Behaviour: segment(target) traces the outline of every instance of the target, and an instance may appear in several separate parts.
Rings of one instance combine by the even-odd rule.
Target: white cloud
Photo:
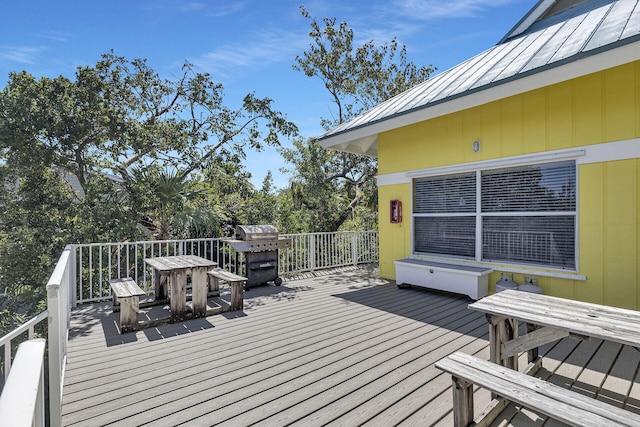
[[[37,37],[57,42],[67,42],[71,35],[68,33],[57,31],[48,31],[46,32],[42,32],[34,34]]]
[[[145,5],[146,9],[173,11],[186,14],[195,13],[213,17],[221,17],[234,14],[242,10],[246,5],[244,1],[222,2],[216,1],[212,2],[200,1],[189,1],[185,2],[180,0],[158,0]]]
[[[300,39],[297,35],[286,31],[277,30],[270,32],[261,32],[252,36],[250,43],[241,42],[220,46],[203,54],[198,58],[192,60],[193,64],[197,67],[205,70],[216,77],[232,75],[247,67],[261,67],[265,65],[285,60],[291,62],[293,57],[300,52],[308,42]]]
[[[449,0],[445,2],[438,0],[396,0],[395,5],[401,14],[420,20],[429,20],[445,18],[456,18],[473,16],[489,8],[503,6],[514,2],[516,0]]]
[[[0,59],[7,61],[14,62],[21,64],[35,64],[40,54],[44,50],[41,48],[25,46],[0,46]]]

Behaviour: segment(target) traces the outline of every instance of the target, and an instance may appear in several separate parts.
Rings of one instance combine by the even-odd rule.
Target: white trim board
[[[465,163],[446,166],[380,175],[376,178],[378,186],[382,186],[411,183],[413,178],[418,177],[440,175],[500,167],[515,166],[526,164],[575,159],[577,165],[607,162],[640,158],[640,138],[585,146],[572,149],[557,150],[539,153]]]

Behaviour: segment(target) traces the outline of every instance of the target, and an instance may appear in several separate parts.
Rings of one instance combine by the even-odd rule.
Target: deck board
[[[63,393],[63,426],[100,425],[285,425],[372,425],[452,425],[451,377],[434,367],[435,362],[450,353],[462,351],[488,359],[488,329],[484,315],[466,308],[471,301],[467,297],[421,289],[399,289],[391,282],[378,278],[376,269],[349,268],[288,279],[282,286],[256,287],[245,293],[244,312],[230,312],[118,336],[110,304],[95,304],[74,310]],[[569,387],[577,384],[602,399],[615,399],[635,412],[639,410],[640,387],[634,381],[640,361],[640,351],[626,347],[612,347],[597,340],[585,342],[568,338],[542,348],[545,358],[541,375]],[[542,425],[545,419],[511,404],[493,425]],[[477,412],[489,402],[490,394],[485,390],[475,389]]]

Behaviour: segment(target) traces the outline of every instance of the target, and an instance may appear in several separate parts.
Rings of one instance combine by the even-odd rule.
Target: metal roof
[[[577,5],[549,16],[545,16],[558,2],[540,1],[503,40],[493,47],[380,104],[361,115],[326,132],[317,139],[323,147],[377,156],[377,133],[420,121],[436,115],[471,107],[469,103],[454,103],[446,108],[441,108],[443,104],[525,78],[535,76],[544,72],[627,45],[640,42],[640,0],[591,0]],[[485,102],[514,94],[512,87],[484,100]],[[617,65],[607,61],[598,61],[602,70]],[[439,113],[425,114],[425,110],[440,106]],[[622,62],[640,59],[640,47],[637,47],[638,58],[626,57]],[[593,67],[582,67],[582,75],[593,72]],[[548,84],[548,79],[539,79],[541,85]],[[568,78],[576,78],[570,72]]]

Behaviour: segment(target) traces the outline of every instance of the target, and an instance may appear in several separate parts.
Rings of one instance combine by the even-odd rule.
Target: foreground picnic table
[[[144,262],[154,270],[154,282],[156,299],[161,301],[167,299],[167,285],[170,284],[171,294],[170,299],[171,321],[185,320],[186,316],[186,292],[187,276],[191,276],[193,313],[195,317],[202,317],[206,315],[207,305],[207,271],[217,266],[217,262],[193,255],[181,255],[177,256],[146,258]]]
[[[517,370],[517,354],[527,350],[530,363],[536,361],[538,354],[538,346],[569,336],[581,338],[597,338],[640,348],[640,312],[619,308],[512,290],[507,290],[486,297],[469,305],[469,309],[486,313],[490,328],[491,361]],[[518,321],[527,323],[527,334],[518,338]]]
[[[491,363],[463,353],[454,353],[437,362],[436,367],[451,374],[453,382],[454,425],[458,427],[476,425],[487,425],[492,422],[510,401],[514,402],[573,426],[640,426],[640,415],[574,391],[530,376],[542,366],[542,360],[539,354],[539,346],[570,336],[582,339],[596,338],[640,348],[640,312],[513,290],[506,290],[486,297],[469,305],[469,309],[485,312],[489,325]],[[474,422],[473,384],[492,391],[493,401]],[[518,356],[527,351],[529,364],[523,372],[518,371]],[[518,322],[526,322],[526,335],[519,336]]]

